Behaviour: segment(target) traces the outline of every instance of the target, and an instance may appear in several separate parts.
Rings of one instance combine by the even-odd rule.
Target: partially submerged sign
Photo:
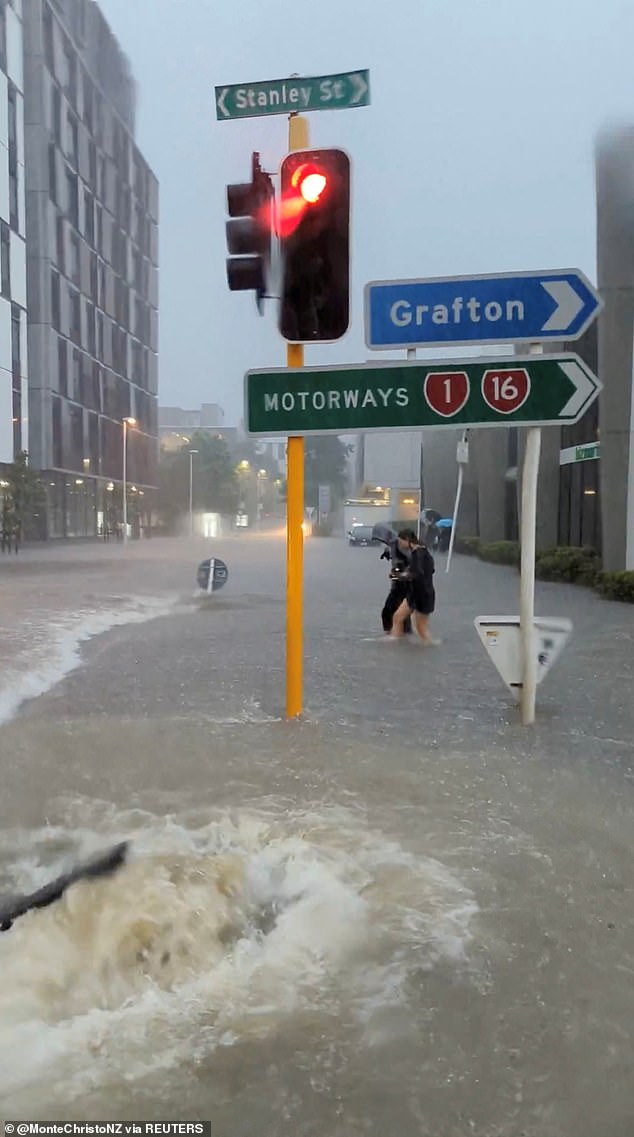
[[[479,637],[502,679],[519,701],[523,684],[520,627],[519,616],[479,616],[474,621]],[[537,657],[537,684],[541,682],[561,653],[572,632],[572,623],[568,618],[536,617],[534,621],[535,642],[534,647]]]
[[[217,558],[210,558],[203,561],[199,566],[197,573],[197,583],[200,589],[209,593],[220,590],[228,580],[228,569],[225,562]]]

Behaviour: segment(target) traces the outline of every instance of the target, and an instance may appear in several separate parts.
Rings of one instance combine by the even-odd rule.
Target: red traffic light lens
[[[298,166],[293,173],[291,183],[299,192],[304,201],[309,204],[317,203],[325,191],[328,180],[325,174],[308,164]]]

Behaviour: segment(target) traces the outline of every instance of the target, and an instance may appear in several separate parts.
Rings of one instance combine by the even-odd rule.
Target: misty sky
[[[251,150],[260,150],[265,168],[275,170],[286,148],[287,122],[285,116],[217,123],[213,94],[214,85],[370,68],[372,104],[370,108],[311,114],[311,145],[342,145],[353,158],[353,320],[350,332],[339,344],[306,349],[306,363],[355,362],[369,357],[363,338],[362,286],[369,280],[578,266],[596,281],[593,150],[593,134],[608,121],[634,121],[634,0],[293,0],[100,0],[101,7],[130,59],[139,87],[138,140],[161,185],[160,403],[196,407],[203,401],[219,401],[230,424],[242,417],[243,373],[250,367],[284,364],[286,343],[278,336],[272,304],[264,318],[258,317],[252,293],[229,293],[225,277],[225,189],[227,182],[248,180]]]

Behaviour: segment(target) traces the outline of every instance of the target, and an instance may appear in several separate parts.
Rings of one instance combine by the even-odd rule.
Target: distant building
[[[0,348],[0,475],[3,465],[12,463],[16,454],[29,448],[28,429],[27,296],[26,277],[25,158],[22,0],[11,0],[0,4]]]
[[[157,478],[158,438],[158,183],[135,143],[135,86],[129,65],[96,3],[88,0],[23,0],[24,20],[27,269],[29,374],[29,448],[31,464],[42,471],[48,497],[47,536],[54,537],[94,536],[108,518],[114,524],[122,518],[123,419],[135,419],[128,431],[128,493],[138,495],[129,501],[129,516],[148,514]]]
[[[237,427],[228,427],[224,425],[224,411],[217,403],[202,404],[200,409],[192,410],[171,406],[159,407],[159,433],[161,449],[167,451],[177,451],[189,443],[194,433],[203,433],[213,437],[223,438],[231,450],[235,446],[239,433]]]

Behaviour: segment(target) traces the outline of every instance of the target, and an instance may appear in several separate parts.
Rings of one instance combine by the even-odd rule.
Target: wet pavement
[[[307,541],[305,715],[302,723],[284,723],[284,540],[243,534],[218,547],[231,572],[228,586],[213,598],[194,599],[194,569],[206,551],[202,543],[157,542],[120,549],[58,550],[47,564],[35,555],[0,575],[0,596],[11,604],[17,634],[29,608],[64,607],[72,593],[88,608],[96,596],[165,604],[166,616],[109,630],[82,647],[83,665],[0,729],[3,781],[0,865],[11,888],[35,887],[74,856],[132,836],[133,863],[106,885],[79,888],[56,908],[24,918],[0,943],[0,1073],[0,1103],[41,1118],[211,1117],[215,1134],[473,1134],[501,1137],[630,1137],[634,1127],[634,1092],[631,1087],[634,953],[631,859],[634,801],[632,778],[634,611],[581,589],[537,584],[537,613],[573,618],[574,637],[539,689],[537,725],[527,730],[472,628],[475,615],[517,612],[519,577],[511,570],[457,557],[448,578],[438,557],[437,649],[383,640],[378,616],[387,586],[386,566],[375,549],[356,549],[337,539]]]

